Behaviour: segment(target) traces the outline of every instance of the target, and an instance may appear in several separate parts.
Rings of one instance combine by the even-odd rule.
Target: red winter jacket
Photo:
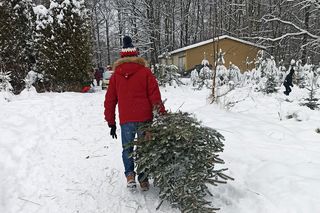
[[[104,107],[105,105],[105,110],[104,114],[109,126],[115,124],[115,108],[118,103],[119,116],[120,120],[120,125],[129,122],[143,122],[152,120],[153,116],[152,111],[154,107],[160,107],[160,113],[164,113],[165,109],[162,103],[161,96],[157,82],[150,69],[146,67],[146,62],[143,58],[137,57],[126,57],[120,59],[115,62],[113,70],[115,70],[114,74],[111,77],[105,98]]]

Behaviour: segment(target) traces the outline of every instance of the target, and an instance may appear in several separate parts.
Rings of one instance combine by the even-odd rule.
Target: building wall
[[[202,64],[201,63],[203,59],[204,59],[208,60],[210,64],[213,64],[213,43],[210,43],[208,44],[191,49],[190,49],[186,51],[187,59],[187,70],[194,69],[196,65]]]
[[[180,52],[171,56],[171,60],[172,64],[176,65],[179,69],[186,70],[187,70],[187,59],[186,54],[183,50],[183,52]],[[183,61],[184,64],[182,65],[181,62]],[[181,68],[181,64],[182,66]]]
[[[224,56],[225,62],[225,66],[229,66],[230,62],[231,62],[240,68],[241,71],[243,72],[249,69],[250,70],[254,68],[255,66],[254,61],[260,48],[250,45],[246,44],[236,41],[228,39],[224,39],[221,43],[221,47],[223,47],[222,51],[225,52],[225,58]],[[253,62],[249,65],[246,64],[247,58],[247,57],[250,62]]]
[[[245,70],[254,68],[254,62],[247,68],[246,61],[247,56],[249,61],[253,61],[257,54],[260,48],[256,47],[236,41],[229,39],[224,39],[219,41],[218,48],[225,52],[224,58],[225,62],[225,66],[228,67],[230,62],[231,62],[240,68],[243,73]],[[214,44],[210,43],[205,45],[197,47],[172,55],[172,61],[175,65],[179,66],[179,59],[182,55],[186,55],[186,63],[185,70],[191,70],[197,65],[201,64],[201,61],[205,58],[213,65],[213,45]]]

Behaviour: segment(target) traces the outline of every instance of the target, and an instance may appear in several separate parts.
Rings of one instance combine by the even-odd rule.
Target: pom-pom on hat
[[[133,46],[131,37],[127,36],[126,35],[123,39],[123,48],[122,48],[120,53],[121,57],[127,57],[138,56],[138,54],[139,54],[137,49]]]

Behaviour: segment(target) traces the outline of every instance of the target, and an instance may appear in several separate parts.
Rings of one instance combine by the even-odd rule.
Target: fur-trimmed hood
[[[116,70],[117,67],[125,63],[136,63],[141,65],[145,67],[147,66],[147,63],[145,59],[140,57],[123,57],[125,58],[121,58],[116,61],[113,66],[113,70]]]

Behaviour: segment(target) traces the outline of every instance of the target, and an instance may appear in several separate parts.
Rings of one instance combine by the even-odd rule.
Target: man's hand
[[[117,139],[116,129],[116,125],[109,125],[110,129],[110,134],[114,140],[115,137]]]

